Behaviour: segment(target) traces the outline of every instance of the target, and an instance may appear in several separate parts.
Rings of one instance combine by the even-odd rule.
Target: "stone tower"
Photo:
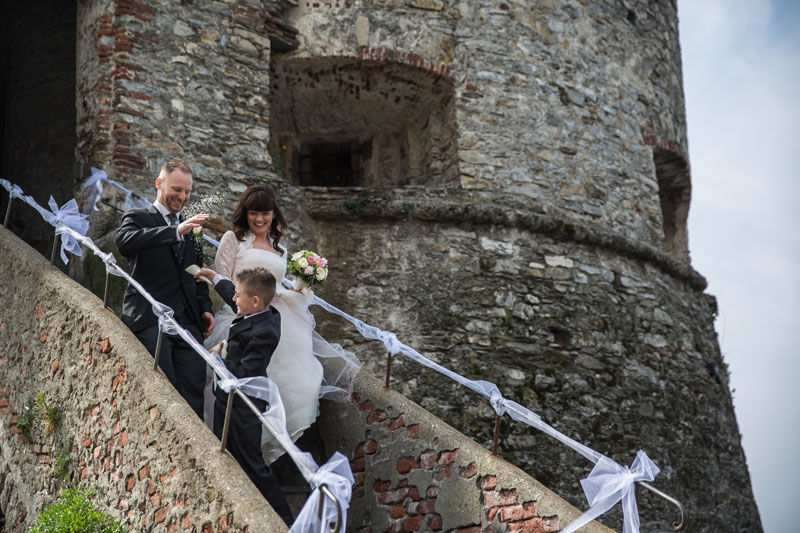
[[[290,246],[317,249],[331,261],[331,281],[319,295],[367,322],[395,332],[403,342],[467,377],[496,382],[505,396],[531,408],[557,429],[626,465],[641,448],[663,469],[655,484],[686,503],[694,531],[761,530],[713,321],[718,309],[703,277],[691,268],[686,227],[691,191],[676,2],[633,0],[193,0],[80,0],[76,16],[76,180],[88,175],[88,165],[101,167],[125,185],[149,194],[158,168],[166,158],[184,157],[195,166],[197,191],[223,190],[233,202],[246,185],[263,180],[276,186],[287,209]],[[490,443],[493,415],[489,403],[408,361],[397,359],[391,385],[480,442]],[[592,466],[576,454],[521,424],[509,423],[502,427],[500,453],[579,507],[586,507],[578,482]],[[345,324],[319,312],[317,322],[325,337],[342,340],[378,375],[386,363]],[[643,495],[640,506],[644,531],[668,529],[673,511],[660,501]],[[17,87],[7,80],[3,93],[6,116]],[[5,150],[4,169],[15,155]]]

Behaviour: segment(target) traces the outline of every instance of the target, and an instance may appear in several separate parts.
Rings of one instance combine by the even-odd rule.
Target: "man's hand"
[[[209,219],[209,214],[198,214],[191,218],[180,223],[177,229],[179,235],[183,236],[190,232],[193,228],[200,227],[202,223]]]
[[[202,316],[203,321],[206,325],[206,329],[204,333],[204,338],[208,338],[212,331],[215,323],[213,315],[209,312],[204,312]]]
[[[206,281],[199,278],[203,277],[205,278],[213,284],[213,280],[217,274],[214,270],[206,267],[202,267],[196,272],[194,276],[197,282]]]

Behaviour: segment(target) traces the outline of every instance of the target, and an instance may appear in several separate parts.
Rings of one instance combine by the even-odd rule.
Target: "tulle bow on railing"
[[[51,195],[48,202],[49,211],[39,205],[32,196],[23,196],[23,200],[40,213],[45,220],[56,228],[56,233],[61,235],[60,257],[66,266],[69,260],[65,252],[78,256],[82,255],[79,241],[72,233],[64,230],[64,226],[83,236],[88,231],[89,223],[87,216],[80,212],[77,202],[74,198],[60,207]]]
[[[328,461],[319,468],[308,481],[313,490],[292,527],[292,531],[302,532],[317,531],[327,531],[329,523],[347,524],[347,506],[338,507],[334,505],[324,505],[325,494],[321,491],[323,486],[340,502],[350,502],[352,487],[354,480],[348,459],[339,452],[335,452]],[[322,506],[322,511],[320,514],[320,506]]]
[[[604,456],[599,460],[587,478],[580,481],[591,508],[562,530],[561,533],[571,533],[606,512],[621,500],[624,518],[623,533],[639,533],[639,521],[638,510],[635,497],[635,488],[634,483],[638,481],[653,481],[660,470],[649,458],[644,451],[640,450],[630,468],[621,466]]]

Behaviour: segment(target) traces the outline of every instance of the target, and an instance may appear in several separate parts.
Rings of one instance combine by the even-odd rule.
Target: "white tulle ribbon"
[[[644,451],[640,450],[630,468],[622,467],[615,462],[605,457],[599,460],[588,477],[580,481],[590,506],[588,510],[562,530],[561,533],[571,533],[606,512],[621,500],[624,518],[623,527],[623,533],[638,533],[640,524],[635,496],[635,490],[634,483],[638,481],[653,481],[660,470],[649,458]]]
[[[394,333],[390,332],[381,331],[379,334],[380,339],[383,343],[388,353],[392,356],[394,356],[401,351],[402,344],[399,341],[397,337]]]
[[[328,501],[326,496],[320,494],[322,484],[326,487],[342,505],[341,514],[342,526],[347,525],[347,506],[343,504],[350,501],[354,480],[348,459],[339,452],[335,452],[330,459],[315,472],[308,481],[313,490],[297,517],[290,531],[294,533],[318,531],[323,532],[329,531],[328,524],[337,521],[337,510],[335,505]],[[320,519],[319,505],[323,505],[322,519]]]
[[[103,198],[103,181],[108,179],[105,171],[92,167],[91,168],[92,175],[83,183],[83,188],[87,189],[84,198],[84,212],[89,211],[89,205],[92,211],[100,211],[96,204]]]
[[[7,190],[9,194],[11,199],[17,198],[18,199],[23,199],[24,195],[23,190],[18,185],[10,183],[9,181],[4,179],[0,179],[0,185]]]
[[[77,201],[73,198],[62,206],[60,208],[52,196],[49,199],[48,204],[54,216],[54,222],[53,224],[56,228],[56,233],[61,235],[61,248],[60,253],[62,261],[66,264],[69,262],[65,252],[67,251],[76,256],[81,256],[82,254],[79,241],[69,232],[64,231],[63,226],[67,227],[84,236],[88,230],[89,222],[85,214],[81,213]]]

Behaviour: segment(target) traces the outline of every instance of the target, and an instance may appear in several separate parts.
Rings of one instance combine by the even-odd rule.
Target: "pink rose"
[[[322,268],[326,267],[327,263],[326,259],[324,258],[320,258],[318,262],[319,266],[324,267]]]
[[[314,264],[316,260],[317,259],[313,256],[309,256],[307,259],[309,264]]]

